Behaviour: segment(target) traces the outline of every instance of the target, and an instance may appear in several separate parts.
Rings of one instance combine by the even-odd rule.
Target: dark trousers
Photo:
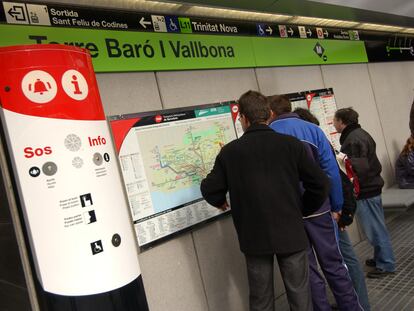
[[[363,310],[359,303],[358,298],[339,249],[338,242],[336,238],[335,225],[330,212],[319,216],[305,219],[305,227],[311,246],[309,250],[310,274],[310,281],[312,292],[313,307],[315,311],[330,311],[331,307],[328,301],[325,286],[325,281],[318,271],[318,261],[336,301],[340,311],[358,311]]]
[[[312,302],[309,283],[309,272],[308,255],[306,250],[288,254],[276,254],[277,259],[282,277],[285,287],[287,296],[291,311],[312,311]],[[274,281],[274,254],[267,255],[245,255],[246,259],[250,294],[249,299],[250,311],[275,311]]]

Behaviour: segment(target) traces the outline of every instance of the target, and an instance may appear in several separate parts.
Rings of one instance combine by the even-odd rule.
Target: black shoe
[[[382,278],[391,274],[394,274],[395,272],[386,271],[381,269],[376,268],[375,270],[367,273],[367,277],[370,278]]]
[[[375,259],[370,258],[372,259],[367,259],[365,262],[366,266],[371,267],[376,267],[376,263]]]

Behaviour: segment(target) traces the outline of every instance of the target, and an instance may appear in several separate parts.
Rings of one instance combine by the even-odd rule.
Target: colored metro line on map
[[[139,141],[145,170],[149,184],[152,199],[155,212],[161,212],[171,208],[191,202],[201,198],[200,187],[201,180],[209,173],[214,164],[215,159],[222,146],[235,138],[234,133],[234,127],[230,118],[208,121],[157,129],[140,133]]]
[[[208,204],[202,198],[200,190],[200,184],[203,178],[211,171],[217,155],[223,146],[236,138],[236,124],[238,109],[237,105],[226,103],[216,104],[185,108],[111,117],[111,124],[116,145],[119,150],[119,157],[121,169],[138,239],[139,245],[143,246],[218,216],[223,213]]]

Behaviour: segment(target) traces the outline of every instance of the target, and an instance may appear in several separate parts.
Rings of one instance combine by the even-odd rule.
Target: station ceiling
[[[310,25],[325,27],[346,28],[379,31],[403,34],[414,34],[414,0],[317,0],[313,1],[303,0],[78,0],[77,4],[82,5],[121,9],[164,14],[181,15],[231,19],[255,22],[263,22],[287,24]],[[42,2],[56,2],[73,4],[73,0],[32,0]]]
[[[332,19],[361,23],[370,23],[393,26],[414,28],[414,0],[319,0],[315,1],[297,0],[198,0],[160,1],[202,6],[261,12],[273,14],[284,14],[288,15]]]

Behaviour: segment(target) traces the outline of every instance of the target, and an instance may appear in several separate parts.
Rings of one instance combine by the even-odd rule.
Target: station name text
[[[199,40],[187,40],[184,42],[180,40],[144,40],[140,42],[123,42],[116,38],[104,38],[103,44],[98,44],[94,42],[68,41],[63,40],[59,42],[50,39],[46,36],[40,35],[29,35],[28,38],[32,43],[41,44],[62,44],[84,48],[89,50],[92,58],[97,58],[104,52],[108,58],[160,58],[158,57],[167,58],[172,57],[185,59],[190,58],[236,58],[235,48],[231,45],[219,44],[211,44],[205,43]]]

